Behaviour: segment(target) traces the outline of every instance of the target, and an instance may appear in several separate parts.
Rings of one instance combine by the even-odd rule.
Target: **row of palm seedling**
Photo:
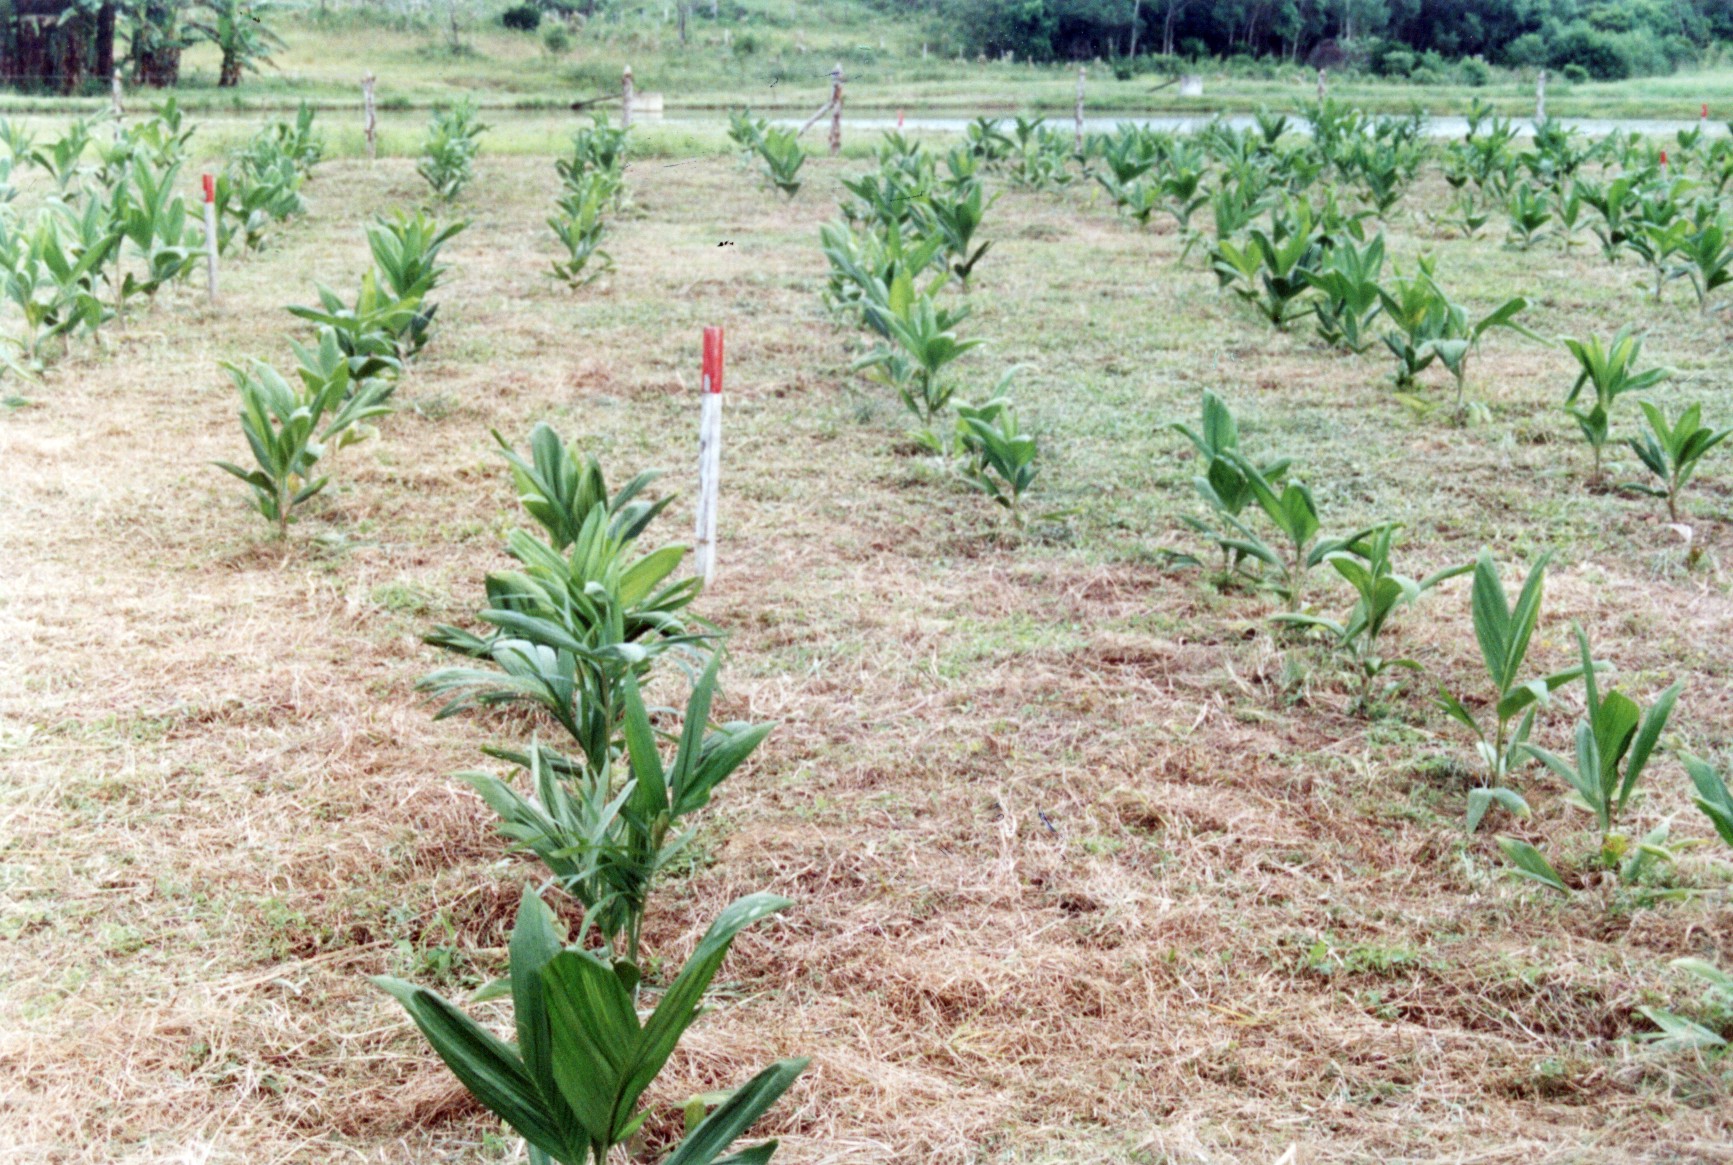
[[[625,197],[624,170],[627,146],[627,129],[611,127],[604,116],[596,115],[591,126],[579,130],[573,135],[571,155],[554,163],[562,186],[556,202],[556,213],[546,221],[566,252],[551,265],[552,276],[575,288],[586,285],[613,269],[612,257],[600,246],[606,229],[604,213],[611,208],[618,209]]]
[[[1327,177],[1335,179],[1319,195],[1334,201],[1340,190],[1364,205],[1352,218],[1387,217],[1416,177],[1427,155],[1413,118],[1370,117],[1330,102],[1309,112],[1313,131],[1305,137],[1292,137],[1286,116],[1259,113],[1255,127],[1237,129],[1217,120],[1187,136],[1122,122],[1112,133],[1088,135],[1082,153],[1084,169],[1122,212],[1144,226],[1158,210],[1173,218],[1187,243],[1182,258],[1199,240],[1191,219],[1202,208],[1209,205],[1217,221],[1217,236],[1231,232],[1283,195],[1305,194]]]
[[[467,224],[442,225],[422,213],[369,224],[366,233],[373,261],[352,301],[327,286],[318,285],[318,306],[289,306],[289,312],[315,326],[309,342],[290,341],[298,365],[287,378],[264,360],[225,365],[241,397],[241,427],[255,461],[251,467],[220,461],[217,466],[248,484],[251,506],[284,537],[299,507],[326,489],[335,453],[369,433],[368,421],[392,412],[391,398],[406,368],[429,341],[437,307],[428,299],[449,267],[438,259],[443,246]]]
[[[186,158],[186,143],[193,133],[171,99],[150,118],[126,127],[100,146],[88,123],[76,122],[57,141],[39,146],[17,125],[0,122],[0,135],[15,161],[28,158],[50,175],[55,190],[30,218],[0,207],[0,288],[23,326],[17,345],[32,368],[41,368],[55,351],[65,354],[76,337],[97,338],[104,326],[124,316],[131,301],[141,298],[154,305],[161,290],[187,279],[198,266],[205,244],[203,225],[178,188]],[[216,184],[219,246],[225,249],[240,237],[253,249],[261,246],[268,225],[304,210],[298,188],[318,155],[309,110],[294,124],[273,126],[237,154]]]
[[[675,577],[688,549],[674,543],[646,551],[640,540],[671,498],[651,502],[644,492],[657,475],[645,472],[611,494],[599,465],[538,424],[523,455],[497,436],[532,529],[514,529],[505,540],[513,569],[487,575],[478,631],[439,625],[426,638],[462,661],[428,675],[420,687],[444,700],[440,718],[477,708],[528,707],[557,743],[536,737],[483,750],[508,770],[459,775],[498,816],[501,834],[545,866],[544,888],[525,885],[508,947],[507,975],[474,994],[472,1005],[509,996],[514,1039],[506,1038],[428,989],[383,976],[374,982],[400,1002],[441,1059],[478,1100],[526,1140],[531,1160],[602,1165],[627,1146],[634,1160],[660,1159],[667,1165],[766,1162],[776,1147],[773,1140],[730,1155],[730,1146],[775,1103],[807,1065],[804,1059],[781,1059],[730,1091],[701,1093],[676,1106],[686,1133],[665,1156],[646,1143],[642,1130],[660,1105],[647,1096],[686,1031],[703,1012],[706,992],[737,935],[791,903],[771,893],[751,893],[724,908],[677,971],[645,931],[654,903],[691,844],[697,824],[721,786],[765,740],[771,725],[711,720],[722,658],[717,632],[689,612],[701,580]],[[676,672],[692,678],[683,714],[650,706],[644,693]]]
[[[988,496],[1021,527],[1025,519],[1022,501],[1038,474],[1037,438],[1023,427],[1007,392],[1014,370],[1003,375],[986,401],[970,405],[956,398],[961,386],[952,365],[986,341],[959,333],[971,309],[944,294],[951,284],[964,291],[991,244],[977,240],[978,229],[993,200],[985,195],[978,156],[963,146],[950,151],[943,174],[933,153],[898,134],[888,134],[878,152],[878,171],[843,180],[851,198],[842,205],[842,220],[821,227],[821,247],[831,267],[824,297],[832,309],[851,317],[868,332],[870,347],[854,367],[891,390],[917,423],[916,446],[954,466],[962,479]]]
[[[1469,734],[1478,763],[1466,798],[1465,827],[1472,834],[1495,809],[1518,821],[1533,816],[1529,802],[1514,786],[1519,774],[1537,762],[1566,782],[1573,804],[1594,814],[1600,845],[1570,880],[1529,841],[1510,836],[1498,839],[1515,872],[1564,893],[1585,886],[1643,901],[1679,896],[1666,883],[1664,870],[1675,862],[1669,821],[1636,835],[1627,832],[1626,813],[1635,806],[1646,767],[1656,750],[1682,686],[1677,683],[1658,696],[1646,713],[1625,693],[1599,691],[1606,663],[1592,658],[1586,634],[1578,627],[1579,663],[1549,674],[1530,674],[1529,646],[1539,626],[1547,556],[1534,563],[1513,603],[1491,554],[1483,550],[1476,560],[1417,577],[1400,574],[1394,560],[1400,524],[1383,522],[1339,536],[1326,536],[1319,506],[1290,458],[1255,460],[1242,451],[1239,426],[1224,401],[1206,391],[1199,425],[1173,424],[1191,443],[1199,470],[1192,482],[1209,513],[1183,519],[1217,551],[1217,584],[1272,593],[1283,607],[1271,621],[1319,638],[1342,662],[1357,690],[1356,705],[1363,711],[1397,687],[1391,677],[1424,670],[1416,660],[1392,654],[1387,646],[1395,617],[1450,578],[1473,574],[1469,607],[1488,682],[1481,692],[1439,690],[1438,706]],[[1584,687],[1585,718],[1576,731],[1574,764],[1533,742],[1536,719],[1562,687],[1579,683]],[[1700,806],[1722,838],[1733,846],[1733,800],[1719,774],[1697,757],[1680,754]],[[1354,600],[1341,617],[1324,616],[1308,608],[1309,579],[1322,567],[1349,584]],[[1203,559],[1169,551],[1175,564],[1203,567]]]
[[[1220,232],[1209,248],[1209,259],[1221,287],[1254,306],[1271,325],[1284,330],[1297,320],[1311,318],[1322,341],[1341,351],[1360,354],[1381,342],[1395,361],[1393,378],[1398,397],[1422,413],[1439,407],[1420,391],[1418,376],[1436,362],[1448,370],[1456,387],[1453,415],[1458,423],[1487,412],[1484,405],[1467,399],[1469,361],[1488,332],[1501,327],[1532,336],[1516,319],[1528,306],[1526,298],[1514,296],[1481,316],[1450,297],[1438,278],[1435,258],[1422,256],[1411,274],[1385,274],[1385,240],[1381,233],[1366,240],[1362,220],[1339,210],[1332,199],[1321,199],[1321,207],[1303,195],[1287,195],[1270,210],[1266,222],[1242,224],[1243,237]]]

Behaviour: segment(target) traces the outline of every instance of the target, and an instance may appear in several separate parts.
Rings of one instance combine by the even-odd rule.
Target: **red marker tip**
[[[202,176],[204,199],[207,203],[214,202],[214,177],[207,173]]]
[[[703,345],[702,382],[704,391],[708,393],[720,394],[722,390],[724,357],[724,337],[722,328],[711,326],[703,329]]]

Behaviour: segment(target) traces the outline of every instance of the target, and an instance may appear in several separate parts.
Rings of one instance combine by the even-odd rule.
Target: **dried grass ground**
[[[1729,1069],[1633,1045],[1639,1003],[1690,1007],[1696,992],[1666,964],[1683,954],[1733,962],[1727,862],[1707,846],[1684,857],[1677,880],[1710,891],[1694,902],[1613,915],[1510,882],[1488,837],[1461,837],[1465,744],[1429,706],[1430,677],[1371,722],[1349,714],[1345,678],[1314,649],[1273,643],[1265,604],[1162,569],[1151,550],[1177,541],[1192,468],[1161,421],[1194,415],[1200,388],[1221,390],[1246,419],[1252,449],[1298,457],[1333,529],[1401,517],[1407,570],[1420,574],[1492,546],[1505,561],[1559,551],[1537,658],[1564,663],[1574,616],[1643,697],[1686,677],[1675,737],[1725,767],[1733,757],[1728,557],[1733,469],[1723,456],[1693,492],[1707,562],[1691,572],[1652,503],[1582,490],[1583,452],[1556,406],[1570,380],[1566,353],[1497,335],[1474,372],[1496,419],[1466,433],[1409,417],[1388,395],[1383,359],[1345,360],[1266,328],[1176,259],[1173,235],[1135,232],[1087,195],[1008,194],[993,212],[969,331],[996,341],[969,361],[981,390],[1008,364],[1046,442],[1041,505],[1082,508],[1063,538],[1008,540],[985,502],[910,456],[897,409],[847,376],[854,338],[820,311],[817,235],[852,164],[815,160],[808,188],[784,206],[723,161],[633,164],[634,211],[615,225],[616,276],[575,297],[543,278],[553,174],[546,158],[484,159],[432,345],[376,440],[343,452],[330,495],[281,547],[208,462],[243,452],[221,359],[287,356],[285,303],[309,301],[314,278],[348,288],[364,264],[363,220],[421,198],[409,163],[328,162],[315,180],[313,214],[264,256],[230,271],[219,313],[186,296],[114,334],[114,351],[71,359],[0,425],[0,1043],[0,1157],[21,1163],[505,1161],[519,1151],[458,1089],[366,974],[390,970],[458,993],[499,971],[512,902],[536,868],[505,853],[481,804],[446,778],[524,720],[433,721],[411,684],[437,662],[417,633],[472,610],[515,508],[488,428],[519,438],[542,418],[599,451],[615,477],[658,465],[690,497],[697,334],[709,322],[730,329],[722,576],[701,607],[731,633],[726,715],[780,721],[768,745],[721,797],[690,873],[665,889],[650,926],[654,949],[677,955],[733,893],[776,889],[798,906],[737,944],[723,1001],[685,1044],[658,1096],[673,1101],[781,1054],[812,1053],[815,1065],[770,1121],[794,1162],[1267,1162],[1298,1141],[1315,1161],[1733,1161]],[[1662,397],[1732,414],[1724,331],[1682,300],[1654,308],[1597,256],[1446,240],[1415,217],[1444,198],[1431,183],[1406,200],[1391,233],[1398,256],[1437,249],[1444,282],[1478,305],[1528,286],[1543,334],[1648,325],[1651,357],[1682,369]],[[1460,581],[1405,618],[1396,640],[1453,688],[1477,690],[1479,667]],[[1537,820],[1518,829],[1565,857],[1587,852],[1584,819],[1531,777]],[[1669,759],[1640,815],[1707,836]],[[1540,735],[1560,744],[1570,716],[1561,708]]]

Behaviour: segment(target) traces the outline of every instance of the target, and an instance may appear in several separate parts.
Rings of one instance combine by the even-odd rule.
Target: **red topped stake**
[[[703,334],[702,389],[705,393],[721,394],[722,389],[724,357],[724,339],[722,327],[704,327]]]
[[[207,173],[202,176],[204,200],[206,203],[214,202],[214,179],[211,174]]]

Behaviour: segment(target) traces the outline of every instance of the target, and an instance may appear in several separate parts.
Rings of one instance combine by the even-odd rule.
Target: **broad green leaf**
[[[784,1059],[770,1065],[736,1090],[686,1137],[665,1161],[663,1165],[710,1165],[767,1110],[775,1103],[807,1066],[808,1059]],[[766,1151],[760,1159],[767,1160],[770,1154]]]
[[[1569,892],[1559,875],[1540,853],[1529,843],[1506,836],[1499,836],[1496,840],[1515,868],[1513,872],[1563,893]]]

